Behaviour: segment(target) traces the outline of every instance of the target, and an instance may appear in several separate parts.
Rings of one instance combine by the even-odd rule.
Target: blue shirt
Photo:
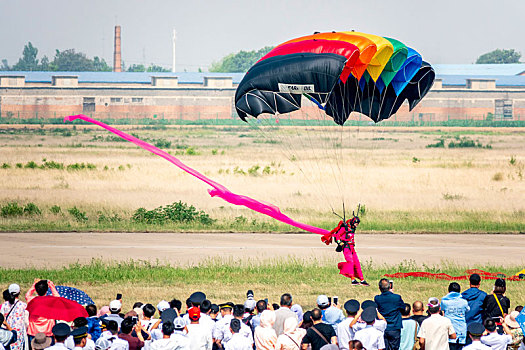
[[[401,335],[400,346],[399,350],[412,350],[415,343],[416,338],[417,326],[418,325],[416,321],[412,319],[408,318],[404,318],[402,321],[402,326]]]
[[[487,295],[485,292],[477,288],[470,288],[460,294],[463,299],[467,300],[470,310],[466,314],[466,320],[467,326],[474,322],[483,324],[482,316],[483,310],[482,306],[484,300]]]
[[[403,301],[400,295],[395,294],[390,291],[382,292],[382,294],[375,296],[374,300],[378,306],[378,310],[387,322],[387,326],[386,331],[390,331],[401,330],[402,326],[402,319],[400,311],[405,309],[404,301]]]
[[[454,329],[457,335],[457,340],[450,339],[449,342],[465,344],[466,340],[467,330],[466,318],[466,314],[470,309],[466,300],[462,298],[460,293],[455,292],[451,292],[442,298],[441,304],[441,308],[444,313],[444,316],[451,320]]]

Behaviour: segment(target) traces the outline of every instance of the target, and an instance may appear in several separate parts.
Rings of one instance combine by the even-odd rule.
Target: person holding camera
[[[122,321],[120,329],[121,329],[121,333],[119,334],[119,338],[125,340],[129,343],[129,350],[140,350],[144,345],[144,339],[142,335],[142,327],[138,319],[131,317],[127,317]],[[135,330],[137,337],[134,337],[130,334]]]

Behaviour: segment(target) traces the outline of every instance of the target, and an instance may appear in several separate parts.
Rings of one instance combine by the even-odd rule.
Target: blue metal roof
[[[479,76],[471,75],[442,75],[438,74],[435,78],[442,79],[443,85],[454,86],[466,86],[466,79],[492,79],[496,80],[496,86],[514,86],[525,87],[525,76],[516,76],[494,75],[491,76],[487,75],[477,75]]]
[[[0,75],[25,75],[27,83],[44,82],[50,83],[52,80],[52,76],[78,76],[79,83],[151,83],[151,76],[160,76],[177,77],[180,84],[202,84],[205,77],[232,77],[234,85],[238,83],[242,80],[244,73],[237,73],[185,72],[179,72],[175,73],[167,72],[159,73],[161,72],[51,72],[29,71],[0,71]]]
[[[521,63],[522,64],[440,64],[432,65],[438,75],[470,75],[481,76],[483,75],[500,76],[506,75],[511,76],[518,75],[525,72],[525,64]]]

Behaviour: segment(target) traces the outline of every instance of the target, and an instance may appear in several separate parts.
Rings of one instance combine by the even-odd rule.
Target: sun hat
[[[38,332],[35,336],[31,342],[32,349],[36,349],[41,350],[39,349],[44,349],[50,346],[52,341],[50,337],[47,337],[44,333]]]
[[[301,306],[302,305],[297,304],[293,304],[290,309],[292,311],[296,314],[298,320],[302,320],[303,318],[303,310]]]
[[[513,311],[505,317],[505,324],[506,324],[511,328],[520,328],[520,326],[518,322],[516,321],[516,317],[518,317],[519,313],[518,311]]]

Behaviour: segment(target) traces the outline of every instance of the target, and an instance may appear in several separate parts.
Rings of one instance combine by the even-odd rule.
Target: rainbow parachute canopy
[[[432,87],[435,77],[435,72],[429,63],[423,61],[421,55],[415,50],[395,39],[357,32],[328,32],[309,35],[290,40],[277,46],[252,66],[238,86],[235,97],[235,105],[239,117],[244,120],[249,116],[256,117],[263,113],[276,114],[288,113],[300,109],[303,96],[312,101],[338,124],[343,125],[353,111],[367,116],[375,122],[387,119],[398,111],[404,101],[408,100],[410,111],[419,103]]]

